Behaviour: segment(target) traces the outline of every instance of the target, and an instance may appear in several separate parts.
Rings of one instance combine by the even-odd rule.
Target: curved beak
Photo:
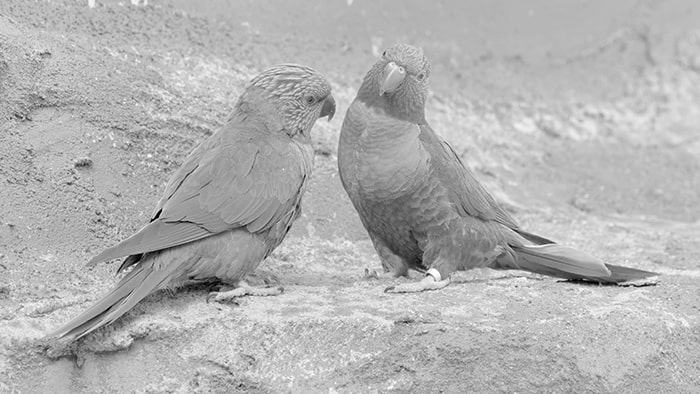
[[[385,67],[383,74],[383,80],[380,89],[380,96],[388,92],[392,92],[396,90],[401,83],[406,78],[406,72],[404,68],[400,66],[393,62],[389,62]]]
[[[318,118],[327,117],[329,122],[331,121],[335,113],[336,109],[336,105],[335,100],[333,96],[329,94],[324,102],[320,114]]]

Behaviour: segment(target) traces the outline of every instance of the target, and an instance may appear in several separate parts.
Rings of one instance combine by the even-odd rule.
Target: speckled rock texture
[[[691,0],[552,3],[543,1],[517,3],[487,0],[410,3],[401,1],[290,1],[279,3],[175,0],[122,2],[112,1],[38,1],[2,0],[0,8],[0,392],[277,393],[589,392],[593,393],[700,392],[700,6]],[[207,287],[194,287],[152,295],[114,324],[72,344],[43,337],[96,300],[115,283],[115,263],[85,269],[87,259],[144,225],[168,178],[194,146],[222,124],[246,82],[261,69],[280,62],[305,63],[318,69],[331,79],[339,111],[332,123],[319,122],[314,131],[316,167],[300,218],[283,244],[249,280],[253,283],[279,282],[286,290],[280,297],[243,298],[232,304],[206,303]],[[382,292],[398,279],[365,277],[365,269],[381,271],[377,256],[338,180],[335,147],[344,113],[373,58],[397,40],[422,45],[433,63],[428,118],[435,129],[448,139],[479,178],[527,229],[594,254],[609,262],[661,273],[656,280],[620,287],[564,282],[516,271],[478,270],[458,273],[445,290],[404,296]]]

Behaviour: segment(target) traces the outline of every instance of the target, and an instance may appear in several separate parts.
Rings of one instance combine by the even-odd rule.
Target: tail
[[[572,280],[584,280],[611,284],[637,280],[658,275],[657,273],[637,269],[606,264],[597,258],[581,251],[557,244],[548,244],[533,246],[526,245],[520,246],[511,246],[516,255],[508,259],[499,259],[493,268],[500,269],[520,269],[540,274]]]
[[[141,262],[119,282],[117,286],[104,296],[95,304],[59,329],[48,335],[52,337],[67,337],[73,340],[78,339],[101,327],[111,323],[126,313],[144,298],[153,292],[165,286],[172,276],[173,272],[179,268],[182,264],[167,264],[159,269],[154,269],[153,264],[149,262],[145,263]]]

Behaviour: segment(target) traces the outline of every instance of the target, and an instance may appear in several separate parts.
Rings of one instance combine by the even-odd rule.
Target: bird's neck
[[[369,160],[376,156],[383,160],[388,160],[398,163],[408,159],[414,159],[420,148],[419,136],[422,128],[412,122],[403,121],[387,115],[383,108],[369,106],[357,100],[351,106],[346,117],[346,122],[350,125],[354,124],[358,127],[344,126],[340,138],[340,152],[345,153],[352,152],[354,156],[362,156],[362,160]]]
[[[425,92],[420,91],[417,87],[409,84],[404,86],[395,92],[380,95],[379,77],[378,79],[371,70],[366,76],[357,94],[357,99],[370,108],[380,108],[388,115],[400,120],[409,122],[421,125],[425,124]]]

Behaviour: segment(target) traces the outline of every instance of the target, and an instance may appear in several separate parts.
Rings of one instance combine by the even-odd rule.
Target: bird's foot
[[[248,296],[274,296],[282,294],[284,291],[283,287],[279,286],[273,287],[254,287],[247,284],[246,282],[240,281],[234,288],[224,291],[211,292],[207,297],[207,301],[224,302],[232,300],[239,297]]]
[[[368,280],[375,279],[379,279],[379,275],[375,269],[365,268],[364,271],[363,279]]]
[[[395,268],[388,267],[383,265],[382,268],[365,268],[363,274],[362,279],[367,280],[382,280],[386,279],[389,280],[393,278],[408,277],[408,269],[402,266]]]
[[[385,290],[386,293],[413,293],[431,290],[438,290],[444,288],[449,285],[450,281],[449,278],[442,280],[438,280],[432,275],[428,274],[425,278],[417,282],[405,283],[387,287]]]

